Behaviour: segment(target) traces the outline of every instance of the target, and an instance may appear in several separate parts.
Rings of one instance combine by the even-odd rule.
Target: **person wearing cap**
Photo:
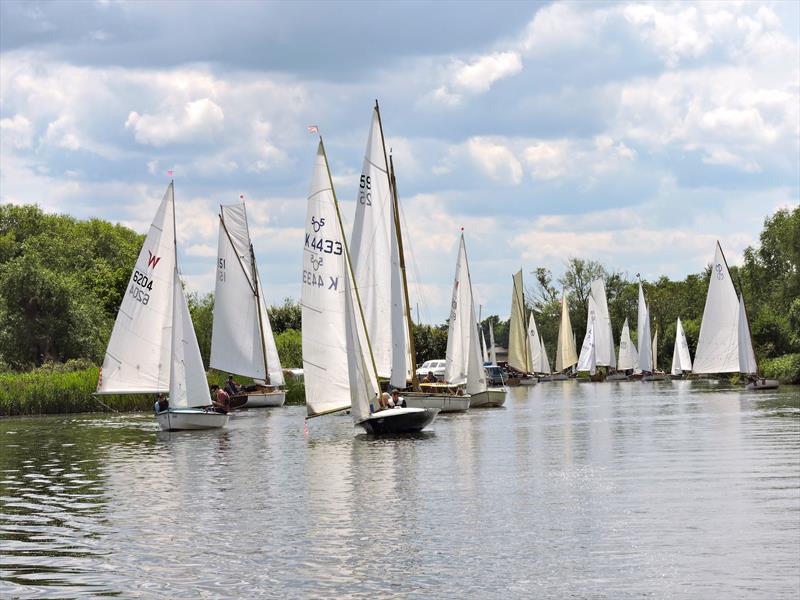
[[[396,388],[392,390],[391,397],[389,401],[389,406],[392,407],[398,408],[402,407],[406,407],[406,403],[404,399],[399,394],[399,390]]]

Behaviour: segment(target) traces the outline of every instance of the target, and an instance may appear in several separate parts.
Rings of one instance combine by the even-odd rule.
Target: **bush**
[[[781,383],[794,384],[800,383],[800,352],[793,354],[787,354],[776,358],[768,359],[764,359],[761,363],[762,374],[766,377],[774,379],[778,379]]]

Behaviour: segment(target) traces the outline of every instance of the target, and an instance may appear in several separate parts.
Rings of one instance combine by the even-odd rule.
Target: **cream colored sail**
[[[212,405],[207,381],[199,347],[181,282],[176,271],[173,283],[173,313],[171,367],[169,393],[170,408],[186,408]]]
[[[217,267],[210,364],[215,369],[261,380],[267,380],[274,385],[282,385],[284,381],[280,363],[268,316],[251,242],[244,203],[221,206],[219,230]]]
[[[716,373],[739,372],[739,352],[738,343],[739,303],[721,247],[717,242],[708,290],[693,367],[693,373]]]
[[[651,340],[649,311],[644,296],[642,285],[639,283],[638,311],[637,332],[639,364],[639,369],[644,372],[651,372],[653,368],[652,344]]]
[[[562,293],[562,307],[557,346],[555,371],[560,372],[565,370],[575,365],[578,361],[569,313],[568,304],[568,297],[566,293]]]
[[[542,361],[540,365],[541,370],[540,372],[548,375],[552,372],[549,360],[547,354],[545,345],[542,337],[540,336],[541,357]]]
[[[743,296],[740,293],[739,298],[738,339],[739,371],[746,374],[757,374],[758,369],[751,338],[749,325],[744,304]]]
[[[675,375],[679,375],[686,371],[692,371],[692,363],[689,350],[688,343],[680,318],[678,317],[676,327],[676,337],[674,347],[671,374]]]
[[[612,368],[616,368],[616,359],[612,325],[608,309],[606,291],[603,279],[600,278],[593,281],[591,285],[591,294],[596,304],[596,324],[594,332],[597,366],[608,366]]]
[[[345,279],[348,275],[345,245],[335,203],[333,188],[323,145],[321,140],[318,149],[308,198],[303,259],[301,302],[303,363],[307,414],[313,416],[349,408],[351,404],[346,327]]]
[[[174,189],[170,182],[148,232],[129,281],[111,334],[97,386],[97,394],[153,393],[169,391],[171,363],[173,306],[173,285],[176,268],[174,226]]]
[[[540,339],[533,312],[531,312],[529,317],[527,335],[527,341],[530,359],[531,372],[541,372],[540,369],[542,362],[542,349],[540,345]]]
[[[624,322],[620,338],[619,356],[617,366],[618,369],[625,370],[635,369],[638,365],[638,358],[637,351],[631,340],[629,327],[627,317]]]
[[[511,313],[510,319],[509,332],[508,365],[513,368],[523,373],[531,373],[531,367],[529,359],[529,351],[527,342],[525,318],[525,310],[523,290],[522,269],[511,278],[513,283]]]

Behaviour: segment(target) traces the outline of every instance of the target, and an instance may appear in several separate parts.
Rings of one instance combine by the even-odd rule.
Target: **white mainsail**
[[[743,297],[740,293],[739,298],[738,339],[739,371],[746,374],[757,374],[758,368],[750,334],[750,330],[744,303]]]
[[[541,357],[542,361],[540,365],[540,371],[538,372],[544,373],[549,375],[552,372],[549,360],[546,352],[546,348],[542,337],[540,336]]]
[[[555,368],[557,372],[563,371],[576,364],[578,360],[575,346],[575,342],[569,313],[567,294],[563,291],[561,305],[562,305],[561,318],[559,328]]]
[[[612,325],[608,309],[606,292],[604,282],[602,278],[598,278],[591,283],[591,294],[596,304],[596,317],[594,334],[597,364],[599,366],[608,366],[612,368],[616,368],[616,359]]]
[[[658,329],[656,329],[652,342],[652,367],[653,371],[657,371],[657,353],[658,333]]]
[[[484,332],[481,326],[480,330],[481,340],[481,345],[482,359],[484,364],[489,362],[489,360],[486,342]]]
[[[466,390],[469,395],[487,390],[483,367],[480,361],[479,347],[477,339],[477,322],[475,317],[473,297],[463,233],[460,238],[449,323],[445,372],[445,380],[454,385],[466,384]]]
[[[541,372],[540,369],[542,362],[542,349],[540,343],[540,338],[535,320],[533,310],[530,314],[529,318],[527,334],[527,341],[530,359],[531,372]]]
[[[171,408],[187,408],[211,405],[211,399],[201,355],[183,287],[176,270],[173,285],[173,313],[171,368],[169,390],[169,400]]]
[[[308,199],[302,279],[303,284],[301,293],[302,341],[305,389],[308,416],[314,416],[349,408],[351,404],[346,327],[345,279],[348,275],[345,244],[335,202],[334,193],[323,145],[320,139]]]
[[[642,285],[639,282],[638,309],[637,334],[639,363],[638,369],[645,372],[653,371],[649,311],[644,296]]]
[[[360,179],[350,246],[354,272],[377,370],[380,377],[390,378],[393,386],[402,388],[406,386],[408,344],[404,319],[405,309],[403,302],[398,243],[394,215],[393,199],[379,113],[376,105],[373,111],[371,125]]]
[[[284,380],[275,342],[270,325],[263,293],[250,238],[244,203],[221,206],[218,247],[217,271],[213,320],[210,366],[216,369],[261,380],[268,379],[272,385],[282,385]]]
[[[688,343],[680,318],[678,317],[676,327],[676,337],[674,347],[671,374],[676,375],[680,375],[684,371],[692,371],[692,363]]]
[[[577,365],[577,371],[587,371],[593,376],[596,372],[596,347],[594,335],[595,321],[593,318],[588,321],[586,334],[583,342],[580,355]]]
[[[492,321],[489,321],[490,348],[489,352],[490,354],[490,360],[492,365],[496,367],[497,363],[496,352]]]
[[[705,306],[695,356],[693,373],[716,373],[739,372],[739,334],[738,330],[739,318],[739,303],[720,244],[717,242]]]
[[[522,269],[512,276],[513,287],[509,332],[508,365],[514,369],[523,373],[531,373],[531,366],[525,326],[525,310],[523,290]]]
[[[620,338],[619,358],[618,359],[617,368],[621,370],[626,370],[635,369],[638,365],[638,356],[637,351],[631,340],[627,317],[624,322]]]
[[[166,393],[169,389],[171,362],[173,310],[173,283],[176,268],[174,226],[174,188],[170,182],[153,220],[137,260],[118,313],[107,348],[97,387],[97,394],[152,393]]]

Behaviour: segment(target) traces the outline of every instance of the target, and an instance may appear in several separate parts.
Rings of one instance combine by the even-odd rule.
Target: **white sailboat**
[[[566,293],[562,291],[561,312],[561,319],[559,325],[557,348],[556,352],[555,371],[560,375],[552,377],[554,381],[567,379],[566,371],[577,364],[578,360],[569,312],[568,303],[568,297]]]
[[[469,398],[458,394],[447,386],[439,384],[419,384],[414,366],[416,360],[405,270],[405,264],[396,183],[392,161],[387,158],[379,108],[376,102],[373,112],[360,181],[352,234],[354,278],[362,300],[367,332],[370,340],[378,376],[389,381],[391,387],[404,389],[410,379],[412,390],[403,393],[408,407],[437,408],[443,412],[467,411],[469,407]]]
[[[638,298],[637,331],[639,364],[637,371],[648,375],[653,370],[649,312],[641,283],[639,281]]]
[[[658,370],[657,363],[658,328],[657,327],[652,340],[652,373],[643,377],[643,381],[658,381],[666,379],[666,372]]]
[[[612,325],[608,308],[606,292],[604,282],[601,277],[591,282],[591,290],[590,295],[594,301],[595,315],[595,329],[594,333],[595,341],[596,360],[597,366],[605,366],[611,369],[616,369],[617,365]]]
[[[169,393],[170,407],[156,415],[162,430],[182,430],[220,428],[227,424],[229,415],[208,410],[211,400],[200,352],[177,267],[175,227],[174,185],[170,182],[140,252],[114,325],[97,386],[96,394],[150,394]]]
[[[578,359],[577,368],[577,372],[588,372],[590,376],[596,375],[597,359],[597,341],[596,332],[598,328],[597,321],[597,305],[591,293],[588,297],[588,305],[587,328]]]
[[[445,380],[448,384],[463,389],[470,398],[470,407],[500,406],[505,402],[506,388],[491,388],[487,386],[485,371],[480,358],[480,352],[477,337],[477,322],[475,316],[471,280],[463,233],[460,238],[449,321],[446,357]]]
[[[622,380],[627,379],[627,375],[625,375],[625,371],[634,371],[638,366],[638,353],[631,339],[628,320],[626,317],[620,336],[619,354],[617,362],[618,373],[606,378],[612,380],[618,379]],[[622,378],[618,375],[624,375]]]
[[[671,373],[672,377],[680,377],[685,371],[692,371],[692,363],[687,339],[680,318],[678,318],[676,325],[676,337],[674,345]]]
[[[523,289],[522,269],[512,276],[512,300],[509,329],[508,367],[517,373],[511,375],[508,381],[509,385],[531,385],[536,383],[536,378],[532,376],[533,371],[528,333],[526,326],[524,296]]]
[[[434,409],[398,408],[379,411],[377,372],[358,291],[350,282],[353,277],[349,254],[324,147],[320,138],[308,199],[301,299],[302,336],[305,390],[308,416],[313,417],[349,409],[355,423],[370,433],[401,433],[420,430],[431,423],[438,411]]]
[[[249,231],[244,202],[220,207],[218,251],[210,361],[211,368],[251,378],[263,383],[241,394],[247,407],[282,406],[285,400],[284,378],[267,311],[264,295]]]
[[[727,264],[719,242],[717,243],[693,368],[695,374],[709,374],[737,372],[749,375],[751,380],[747,389],[772,389],[779,386],[777,381],[758,377],[758,371],[742,295],[737,297]]]

